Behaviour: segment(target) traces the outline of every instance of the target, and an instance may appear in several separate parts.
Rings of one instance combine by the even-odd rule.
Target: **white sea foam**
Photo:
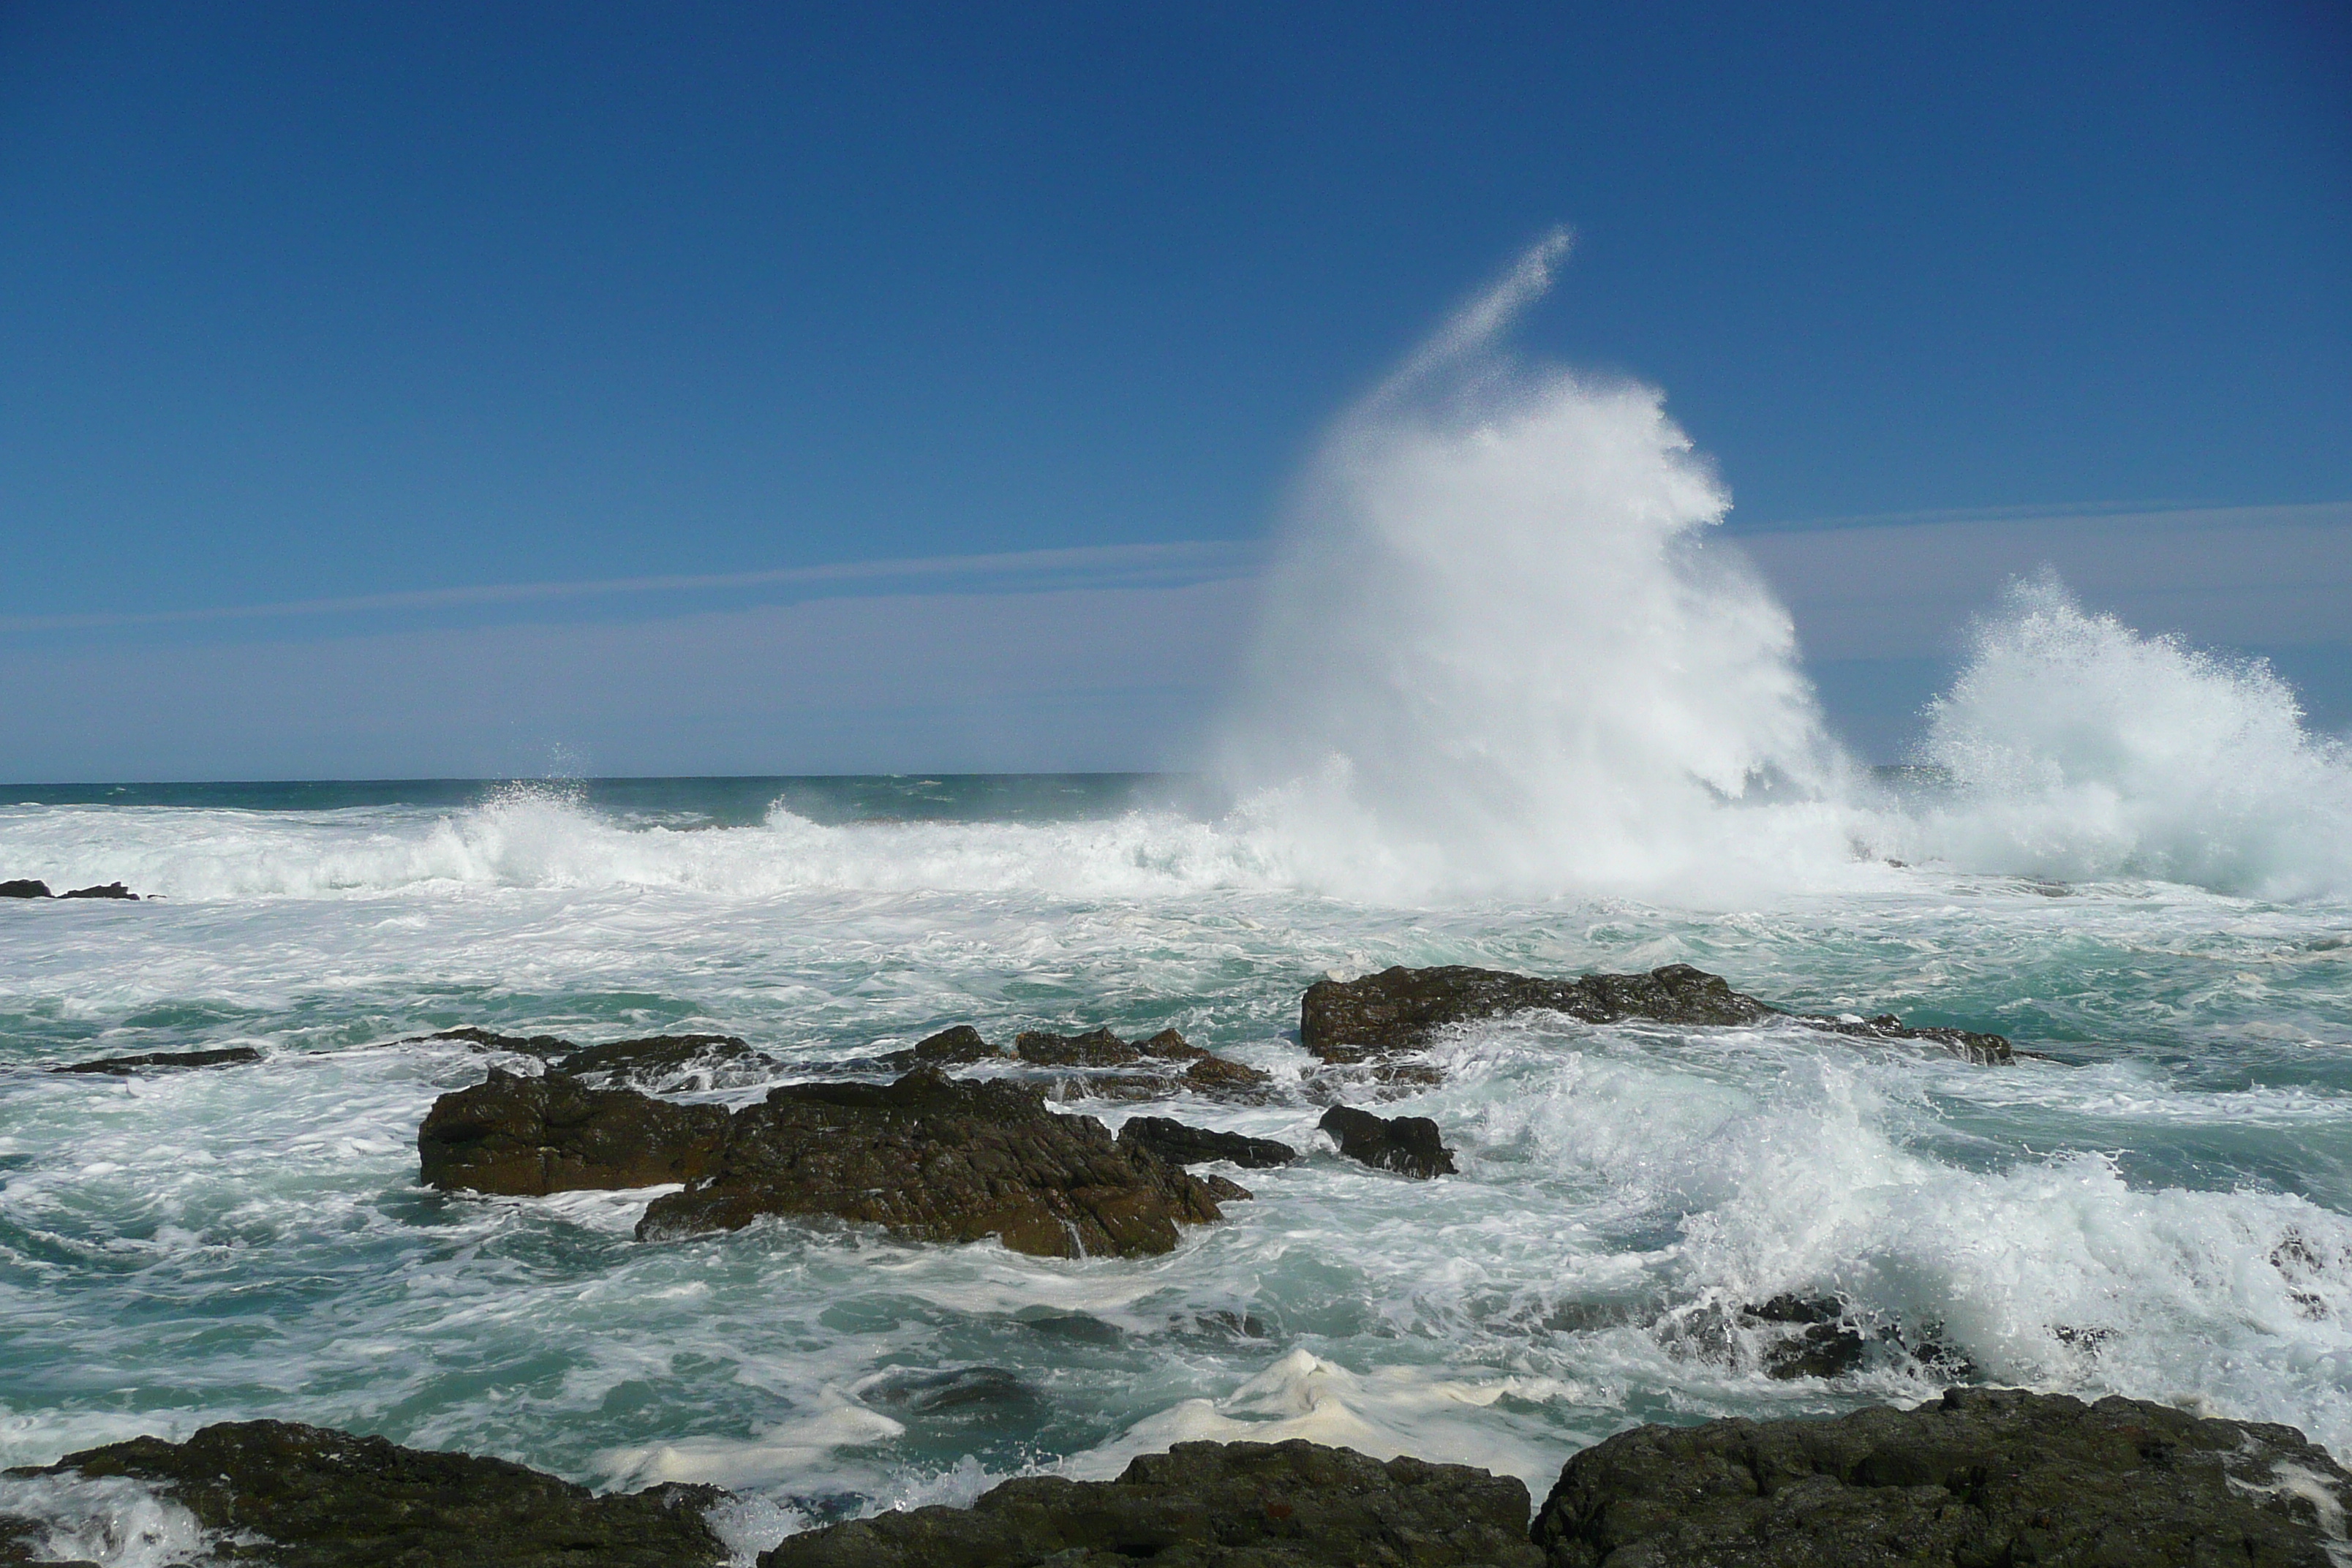
[[[0,1512],[37,1521],[47,1531],[35,1543],[46,1560],[94,1562],[103,1568],[175,1568],[193,1562],[208,1561],[215,1540],[188,1509],[148,1487],[126,1478],[88,1478],[69,1473],[62,1476],[0,1477]]]

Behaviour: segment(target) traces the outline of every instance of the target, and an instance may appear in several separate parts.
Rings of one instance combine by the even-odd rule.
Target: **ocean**
[[[1706,909],[1601,894],[1365,898],[1314,885],[1274,825],[1183,777],[948,777],[16,788],[0,814],[0,869],[64,886],[123,879],[148,900],[0,905],[0,1463],[35,1464],[103,1440],[268,1415],[506,1457],[603,1486],[709,1479],[745,1494],[744,1541],[873,1507],[961,1499],[1024,1469],[1106,1476],[1136,1452],[1190,1437],[1293,1436],[1478,1464],[1547,1486],[1569,1453],[1633,1422],[1823,1411],[1931,1396],[1945,1373],[1887,1351],[1840,1376],[1775,1379],[1737,1308],[1793,1292],[1948,1347],[1984,1382],[2175,1400],[2228,1415],[2288,1422],[2352,1455],[2352,906],[2340,892],[2283,899],[2152,878],[1847,859],[1831,886]],[[593,1042],[687,1029],[737,1034],[791,1065],[869,1055],[961,1022],[1002,1043],[1024,1028],[1167,1028],[1277,1076],[1267,1104],[1086,1102],[1108,1123],[1149,1112],[1287,1141],[1311,1155],[1292,1168],[1240,1173],[1257,1195],[1161,1258],[1061,1261],[784,1222],[679,1242],[632,1240],[646,1193],[485,1200],[421,1188],[414,1135],[426,1107],[499,1058],[415,1037],[463,1024]],[[1692,963],[1783,1006],[1996,1030],[2047,1058],[2002,1068],[1790,1027],[1694,1029],[1526,1016],[1465,1027],[1438,1049],[1445,1082],[1375,1108],[1438,1121],[1462,1173],[1425,1184],[1343,1163],[1320,1138],[1295,1030],[1306,984],[1396,964],[1470,963],[1559,975]],[[41,1070],[91,1057],[246,1045],[254,1064],[110,1079]],[[1903,772],[1875,781],[1918,834],[1959,800],[1948,779]],[[758,1097],[761,1079],[688,1091],[730,1105]]]
[[[1495,337],[1546,277],[1558,243],[1538,249],[1333,428],[1278,538],[1259,628],[1195,776],[965,776],[0,787],[0,877],[131,886],[142,902],[0,900],[0,1466],[231,1418],[273,1415],[515,1459],[604,1488],[707,1480],[737,1493],[724,1523],[744,1556],[791,1530],[869,1510],[960,1500],[1029,1470],[1092,1478],[1184,1438],[1303,1438],[1491,1468],[1545,1491],[1570,1453],[1629,1425],[1918,1403],[1954,1380],[2149,1398],[2297,1427],[2352,1460],[2352,761],[2268,668],[2126,626],[2031,574],[1986,615],[1902,768],[1853,763],[1815,703],[1790,616],[1718,530],[1731,498],[1649,387],[1512,364]],[[814,1066],[876,1055],[963,1023],[1002,1046],[1024,1029],[1183,1035],[1273,1076],[1265,1100],[1082,1101],[1109,1124],[1150,1113],[1291,1142],[1306,1159],[1237,1174],[1255,1194],[1160,1258],[1048,1259],[801,1222],[641,1244],[642,1192],[517,1199],[442,1195],[419,1185],[416,1128],[436,1097],[528,1062],[418,1037],[462,1026],[593,1043],[687,1030],[739,1035],[782,1065],[677,1089],[736,1105]],[[1458,1027],[1433,1047],[1437,1081],[1342,1098],[1438,1122],[1459,1173],[1424,1183],[1342,1161],[1316,1129],[1329,1093],[1296,1036],[1304,987],[1397,965],[1463,963],[1556,976],[1693,963],[1781,1008],[1999,1032],[2032,1056],[2003,1067],[1800,1026],[1592,1026],[1538,1013]],[[187,1520],[120,1489],[0,1479],[0,1508],[63,1520],[109,1568],[148,1568],[191,1548]],[[239,1047],[256,1062],[117,1078],[47,1071],[88,1058]],[[1775,1359],[1805,1310],[1839,1313],[1860,1350],[1809,1371]]]

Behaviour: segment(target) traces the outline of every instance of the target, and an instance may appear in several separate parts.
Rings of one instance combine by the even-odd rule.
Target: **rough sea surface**
[[[1190,1437],[1303,1437],[1496,1468],[1544,1490],[1571,1451],[1636,1421],[1832,1411],[1931,1396],[1942,1380],[1887,1350],[1839,1378],[1771,1379],[1736,1308],[1791,1291],[1963,1354],[1984,1382],[2179,1401],[2218,1415],[2288,1422],[2352,1457],[2352,902],[2333,892],[2275,900],[2173,880],[1895,865],[1867,845],[1812,886],[1706,907],[1593,894],[1348,897],[1263,815],[1218,810],[1187,780],[1037,777],[29,790],[0,810],[0,874],[131,884],[147,902],[0,902],[0,1465],[227,1418],[278,1415],[513,1458],[603,1486],[708,1479],[746,1493],[740,1539],[892,1503],[961,1499],[1024,1468],[1107,1477],[1135,1452]],[[1278,1075],[1271,1103],[1086,1103],[1108,1122],[1150,1113],[1288,1141],[1309,1154],[1290,1169],[1232,1173],[1258,1194],[1157,1259],[1056,1261],[802,1222],[646,1245],[629,1235],[649,1193],[484,1200],[421,1188],[414,1137],[426,1107],[503,1058],[406,1037],[464,1024],[593,1042],[685,1029],[734,1033],[792,1064],[871,1055],[960,1022],[1003,1043],[1020,1029],[1165,1028]],[[1376,1108],[1437,1119],[1462,1173],[1424,1184],[1342,1163],[1317,1131],[1296,1035],[1299,993],[1322,974],[1457,962],[1561,975],[1689,962],[1782,1006],[1996,1030],[2052,1058],[1998,1068],[1795,1028],[1591,1027],[1541,1015],[1465,1027],[1440,1047],[1444,1085]],[[258,1064],[114,1079],[44,1070],[100,1055],[253,1046]],[[170,1531],[128,1500],[96,1549],[118,1563],[163,1560]],[[1915,779],[1874,819],[1927,835],[1950,786]],[[94,1510],[12,1483],[0,1509]],[[739,1104],[764,1088],[749,1079],[682,1092]]]

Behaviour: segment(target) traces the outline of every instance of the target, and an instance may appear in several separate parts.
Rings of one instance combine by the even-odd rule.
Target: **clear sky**
[[[0,5],[0,779],[218,776],[1181,765],[1242,623],[1255,552],[1317,433],[1454,304],[1552,224],[1576,230],[1577,254],[1518,335],[1531,353],[1654,382],[1736,496],[1732,525],[1791,601],[1830,709],[1866,753],[1887,756],[2000,579],[2055,558],[2100,608],[2275,658],[2325,723],[2352,722],[2352,28],[2337,1],[1932,5]]]

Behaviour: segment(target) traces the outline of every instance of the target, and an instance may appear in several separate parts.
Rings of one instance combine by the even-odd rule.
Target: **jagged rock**
[[[1210,1058],[1211,1053],[1202,1047],[1192,1045],[1179,1031],[1169,1027],[1137,1044],[1135,1047],[1144,1057],[1160,1059],[1195,1061]]]
[[[918,1042],[910,1053],[914,1063],[941,1064],[964,1063],[997,1058],[1002,1054],[971,1026],[958,1025],[938,1032]]]
[[[707,1089],[720,1078],[757,1079],[757,1075],[778,1063],[738,1037],[711,1034],[688,1034],[618,1041],[577,1050],[552,1063],[552,1070],[606,1087],[628,1084],[647,1088],[675,1088],[684,1080]]]
[[[1246,1168],[1266,1168],[1286,1164],[1297,1159],[1296,1149],[1279,1142],[1192,1127],[1171,1119],[1156,1117],[1134,1117],[1123,1124],[1118,1134],[1118,1142],[1142,1146],[1170,1163],[1179,1165],[1224,1160]]]
[[[526,1079],[493,1068],[486,1083],[439,1097],[417,1133],[423,1182],[442,1190],[538,1196],[563,1191],[638,1187],[694,1180],[709,1169],[729,1135],[729,1113],[721,1107],[669,1103],[630,1089],[593,1089],[561,1073]]]
[[[132,901],[140,901],[140,895],[131,892],[123,883],[117,881],[107,885],[94,885],[72,889],[58,896],[65,900],[112,900]]]
[[[1014,1055],[1024,1063],[1039,1066],[1072,1068],[1111,1068],[1133,1065],[1142,1059],[1142,1053],[1105,1027],[1083,1035],[1068,1036],[1035,1031],[1022,1032],[1015,1037]]]
[[[1443,1144],[1441,1132],[1433,1119],[1416,1117],[1384,1118],[1350,1107],[1334,1106],[1321,1119],[1318,1125],[1333,1138],[1341,1154],[1376,1168],[1390,1170],[1422,1180],[1456,1172],[1452,1151]]]
[[[1410,1458],[1380,1462],[1352,1451],[1294,1440],[1278,1444],[1193,1442],[1136,1458],[1114,1482],[1083,1482],[1045,1476],[1005,1481],[967,1509],[934,1506],[847,1522],[789,1538],[760,1558],[761,1568],[1128,1568],[1139,1562],[1168,1568],[1539,1568],[1543,1558],[1527,1539],[1528,1493],[1517,1479],[1463,1466],[1433,1464]]]
[[[1206,1055],[1192,1062],[1182,1076],[1183,1085],[1198,1091],[1223,1096],[1256,1097],[1271,1080],[1271,1075],[1260,1069],[1220,1057]]]
[[[18,879],[0,882],[0,898],[30,899],[51,899],[54,895],[45,881],[32,879]]]
[[[2000,1036],[1941,1027],[1908,1028],[1890,1014],[1864,1021],[1790,1014],[1731,988],[1726,980],[1682,963],[1634,974],[1591,973],[1570,982],[1464,966],[1410,969],[1399,966],[1349,983],[1325,979],[1310,985],[1302,997],[1300,1038],[1307,1049],[1327,1063],[1348,1064],[1425,1047],[1448,1026],[1528,1011],[1553,1011],[1595,1025],[1638,1019],[1697,1026],[1748,1025],[1779,1018],[1853,1037],[1933,1043],[1979,1063],[2008,1063],[2013,1055]]]
[[[254,1062],[261,1059],[260,1050],[247,1046],[215,1049],[182,1052],[155,1052],[108,1058],[58,1066],[51,1070],[61,1073],[125,1075],[142,1071],[185,1069]]]
[[[2167,1405],[2111,1396],[2089,1405],[2069,1396],[1958,1387],[1909,1412],[1880,1407],[1833,1419],[1718,1420],[1690,1427],[1645,1426],[1619,1434],[1570,1459],[1533,1527],[1551,1568],[1875,1568],[1898,1564],[2045,1565],[2241,1563],[2252,1568],[2326,1568],[2352,1477],[2290,1426],[2200,1418]]]
[[[38,1473],[132,1478],[163,1486],[209,1530],[224,1533],[208,1560],[277,1568],[719,1568],[730,1556],[702,1516],[723,1494],[709,1487],[667,1486],[639,1493],[606,1496],[506,1460],[402,1447],[384,1439],[278,1420],[207,1426],[182,1445],[147,1436],[77,1453]]]
[[[466,1026],[404,1039],[403,1044],[436,1041],[455,1041],[468,1044],[484,1050],[553,1058],[583,1049],[571,1040],[549,1035],[514,1036],[470,1026]]]
[[[823,1215],[878,1225],[912,1240],[966,1242],[994,1236],[1013,1250],[1043,1256],[1137,1255],[1167,1252],[1177,1243],[1177,1226],[1222,1218],[1206,1184],[1152,1156],[1119,1147],[1097,1120],[1048,1111],[1041,1091],[1008,1082],[958,1082],[926,1066],[887,1086],[810,1083],[783,1086],[735,1115],[722,1156],[686,1191],[655,1200],[637,1229],[641,1237],[739,1227],[764,1215]]]

